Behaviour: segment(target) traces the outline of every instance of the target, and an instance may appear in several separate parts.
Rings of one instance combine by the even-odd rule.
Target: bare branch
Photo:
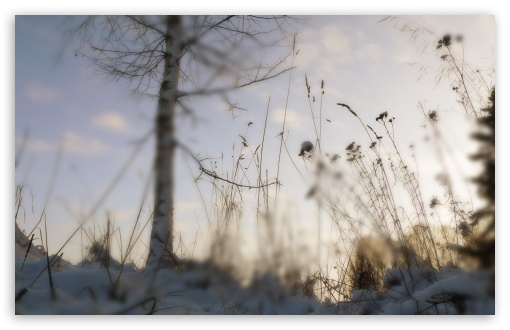
[[[222,94],[236,90],[274,78],[295,68],[296,67],[290,67],[274,74],[270,74],[272,70],[266,73],[263,77],[255,79],[240,85],[232,87],[221,88],[206,90],[200,90],[188,92],[181,92],[178,94],[178,98],[184,97],[195,96],[199,95],[202,96],[216,94]]]
[[[222,177],[218,175],[213,171],[206,169],[202,164],[203,160],[199,160],[187,146],[176,141],[175,144],[188,153],[197,164],[201,172],[215,179],[226,182],[240,188],[258,189],[270,186],[276,184],[281,184],[277,181],[275,181],[270,183],[258,185],[259,186],[245,185],[231,181]]]

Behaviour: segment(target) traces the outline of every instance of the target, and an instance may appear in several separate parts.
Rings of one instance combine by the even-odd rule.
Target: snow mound
[[[357,290],[353,291],[350,302],[341,304],[340,314],[389,314],[393,315],[438,314],[456,315],[460,314],[495,315],[495,298],[491,288],[494,273],[486,270],[467,272],[453,268],[446,268],[441,271],[435,271],[426,267],[419,266],[409,269],[401,267],[389,269],[383,280],[386,289],[382,292],[370,290]]]
[[[272,276],[267,274],[254,280],[251,286],[244,287],[209,262],[190,262],[185,269],[178,270],[164,269],[155,270],[148,268],[138,270],[127,264],[123,268],[113,260],[107,268],[101,258],[92,258],[73,266],[58,256],[50,256],[51,284],[47,258],[44,250],[33,247],[23,232],[16,225],[15,294],[15,314],[316,314],[324,312],[325,306],[315,300],[295,297]]]
[[[139,270],[130,264],[122,266],[116,261],[105,263],[103,258],[90,258],[76,265],[64,261],[61,255],[47,257],[43,247],[36,247],[16,225],[15,294],[15,314],[287,314],[486,314],[495,314],[495,302],[493,288],[494,273],[489,271],[466,272],[449,266],[437,272],[423,264],[413,264],[411,268],[397,267],[389,269],[383,279],[385,291],[353,290],[350,301],[332,305],[329,301],[320,302],[316,299],[293,295],[292,288],[283,287],[274,276],[268,273],[255,277],[248,286],[242,286],[233,278],[210,262],[190,262],[181,270],[144,268]],[[91,249],[97,253],[104,256],[100,249]],[[51,265],[48,271],[48,260]]]

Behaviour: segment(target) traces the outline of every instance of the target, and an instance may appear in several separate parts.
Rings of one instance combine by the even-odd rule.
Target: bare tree
[[[80,54],[92,60],[100,73],[113,81],[124,80],[135,93],[157,98],[157,114],[155,120],[156,148],[154,164],[156,181],[155,186],[153,222],[147,264],[159,263],[172,265],[179,262],[173,252],[174,171],[175,153],[178,143],[175,137],[175,121],[177,114],[195,115],[186,102],[188,98],[216,94],[222,95],[232,110],[240,108],[228,98],[228,92],[273,78],[291,69],[285,66],[288,55],[276,58],[271,62],[261,60],[269,50],[281,46],[290,46],[290,23],[299,19],[284,16],[92,16],[84,19],[81,23],[66,33],[68,44],[78,39],[80,43],[75,51],[76,55]],[[206,169],[199,163],[202,173],[217,177],[215,173]]]

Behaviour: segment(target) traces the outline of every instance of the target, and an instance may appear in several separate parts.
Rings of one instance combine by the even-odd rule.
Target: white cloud
[[[31,101],[37,103],[52,103],[61,95],[58,89],[51,87],[35,82],[30,82],[27,86],[25,90],[25,96]]]
[[[93,118],[92,123],[93,127],[101,128],[107,130],[116,132],[121,133],[127,132],[129,129],[129,125],[127,121],[124,116],[117,112],[111,111],[102,114]]]
[[[295,111],[287,108],[286,118],[284,109],[276,109],[272,114],[272,118],[273,122],[278,123],[283,123],[285,117],[286,127],[291,128],[289,129],[303,130],[306,126],[311,124],[311,121]]]
[[[41,139],[36,139],[38,140],[30,140],[26,142],[25,147],[28,150],[30,150],[38,152],[48,152],[53,150],[55,146],[49,142]],[[21,144],[21,140],[17,143]]]
[[[107,145],[95,138],[89,138],[69,131],[64,133],[62,144],[63,151],[66,152],[77,155],[93,156],[105,153],[109,149]],[[25,142],[25,149],[42,153],[53,152],[59,148],[60,148],[60,143],[41,139],[32,139]],[[16,143],[21,147],[22,138],[16,137]]]
[[[302,53],[300,56],[311,59],[319,60],[320,59],[313,55],[317,54],[326,53],[342,57],[349,56],[349,52],[351,44],[351,39],[344,33],[344,29],[336,24],[333,23],[314,31],[308,30],[302,33],[298,46]]]
[[[346,63],[352,59],[351,44],[351,39],[344,33],[343,28],[335,24],[331,24],[322,28],[318,31],[308,31],[304,32],[298,44],[299,53],[296,59],[297,66],[301,68],[312,68],[320,76],[324,77],[337,69],[338,64]]]
[[[296,59],[296,66],[307,74],[312,83],[323,79],[327,82],[331,82],[341,77],[347,80],[348,70],[357,69],[360,64],[359,71],[369,62],[373,62],[381,59],[383,52],[383,47],[375,42],[370,42],[363,31],[355,27],[349,27],[337,22],[333,22],[315,31],[305,31],[299,40],[298,47],[300,51]]]
[[[376,60],[380,58],[382,53],[381,47],[378,45],[373,43],[367,45],[356,52],[356,57],[358,60],[362,60],[366,59],[371,60]]]
[[[74,132],[68,132],[70,131],[64,133],[64,151],[74,154],[81,155],[93,156],[101,154],[107,151],[108,147],[103,143],[99,140],[95,138],[84,137]]]
[[[407,48],[405,48],[405,49],[398,52],[394,58],[396,62],[400,64],[405,63],[414,63],[418,61],[419,60],[419,56],[416,50],[411,47]]]

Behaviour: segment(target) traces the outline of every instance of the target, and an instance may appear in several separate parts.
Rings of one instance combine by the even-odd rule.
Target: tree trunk
[[[165,18],[167,31],[166,38],[166,51],[164,59],[164,72],[159,94],[157,113],[155,122],[156,136],[155,173],[155,187],[153,223],[150,241],[150,247],[147,265],[175,265],[176,261],[173,251],[173,245],[174,177],[175,138],[174,124],[177,90],[179,79],[179,60],[181,53],[181,43],[182,39],[181,16],[168,16]]]

